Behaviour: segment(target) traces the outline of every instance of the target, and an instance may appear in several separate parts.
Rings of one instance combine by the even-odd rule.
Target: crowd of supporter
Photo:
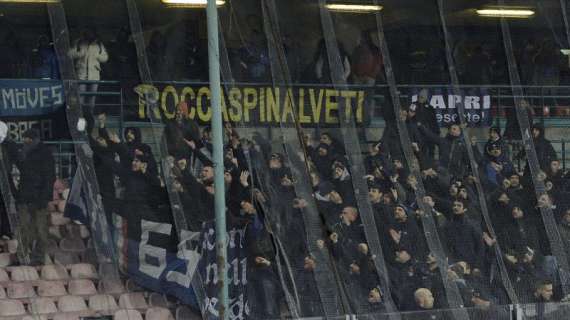
[[[333,132],[319,132],[318,136],[305,135],[297,154],[257,132],[247,137],[230,125],[225,127],[224,174],[228,227],[247,229],[249,301],[254,319],[279,318],[292,286],[299,297],[302,316],[323,315],[319,290],[324,290],[313,272],[322,264],[335,275],[333,287],[338,296],[339,308],[348,313],[386,312],[392,302],[399,311],[423,311],[435,319],[446,318],[446,314],[435,310],[450,308],[451,293],[457,287],[463,306],[489,310],[512,302],[506,283],[510,283],[521,303],[562,301],[568,288],[566,271],[560,268],[570,246],[570,207],[567,203],[570,179],[540,123],[533,124],[530,132],[539,169],[533,181],[529,164],[519,168],[512,163],[513,153],[499,128],[490,127],[488,140],[483,148],[465,137],[466,128],[458,124],[440,130],[434,109],[424,100],[405,107],[399,114],[383,114],[387,125],[380,140],[370,145],[363,163],[350,163],[344,141]],[[181,102],[172,121],[163,116],[169,171],[164,173],[138,127],[130,127],[119,133],[108,127],[105,112],[89,120],[88,129],[100,192],[108,223],[112,226],[112,214],[128,216],[160,213],[169,216],[173,194],[179,197],[190,230],[200,231],[204,222],[214,219],[214,175],[211,128],[199,126],[188,117],[188,107]],[[35,130],[24,133],[24,149],[19,151],[9,139],[2,142],[10,167],[17,166],[21,183],[9,186],[18,201],[19,214],[26,225],[24,249],[36,254],[31,264],[41,264],[46,231],[42,217],[51,198],[54,176],[52,155],[41,142]],[[123,29],[110,52],[94,32],[85,32],[69,51],[81,80],[100,80],[106,68],[137,76],[125,63],[134,62],[132,45],[119,45],[129,37]],[[338,42],[343,80],[368,86],[383,81],[383,59],[370,34],[364,33],[351,54]],[[529,42],[520,55],[522,84],[559,85],[561,57],[553,43],[546,42],[538,46]],[[462,83],[488,84],[500,81],[490,47],[483,45],[468,49],[458,47],[454,53]],[[239,81],[269,82],[270,66],[266,45],[252,42],[229,52],[234,74]],[[284,45],[295,82],[330,83],[331,72],[325,41],[318,42],[313,61],[302,66],[292,40]],[[54,51],[45,38],[39,38],[37,53],[41,61],[34,73],[39,78],[57,78],[59,73]],[[188,79],[204,80],[206,62],[198,41],[188,41]],[[332,261],[321,261],[311,252],[305,215],[316,206],[320,224],[316,246]],[[150,68],[163,70],[166,41],[158,31],[151,37],[147,50]],[[354,187],[355,180],[365,180],[374,223],[372,235],[363,223],[363,203]],[[407,159],[401,130],[406,129],[415,159]],[[306,180],[298,175],[306,175],[312,195],[300,198],[299,184]],[[1,222],[2,235],[11,236],[5,208]],[[366,176],[353,176],[352,166],[363,166]],[[545,185],[545,193],[535,197],[537,181]],[[409,164],[418,161],[420,176],[412,174]],[[380,247],[370,247],[370,236],[380,238]],[[97,84],[88,84],[81,91],[97,91]],[[553,211],[555,227],[545,215],[544,211]],[[294,167],[292,157],[303,161],[304,168]],[[549,231],[554,230],[563,243],[556,243]],[[85,105],[94,105],[94,96],[88,101],[80,101]],[[409,65],[419,75],[418,63]],[[399,127],[396,120],[401,120],[406,126]],[[283,279],[284,272],[293,284]],[[389,282],[383,283],[384,271]],[[500,272],[505,266],[507,275]]]
[[[251,139],[241,137],[236,130],[227,125],[224,166],[228,226],[246,228],[249,265],[250,302],[255,316],[262,318],[278,317],[285,298],[279,268],[283,262],[276,260],[278,251],[288,259],[304,316],[322,314],[319,304],[319,290],[313,273],[317,265],[324,263],[310,254],[306,227],[304,217],[310,202],[316,203],[321,223],[318,247],[330,254],[338,288],[342,292],[344,307],[356,313],[385,311],[386,291],[379,278],[382,272],[373,261],[376,248],[370,248],[360,213],[359,202],[353,188],[353,179],[365,179],[368,184],[368,195],[390,283],[391,299],[400,311],[449,308],[448,282],[459,289],[464,306],[475,306],[487,310],[510,301],[505,291],[505,281],[512,283],[516,296],[524,303],[555,301],[563,299],[563,277],[558,273],[559,257],[554,255],[541,210],[548,208],[553,211],[560,235],[565,243],[570,242],[570,211],[565,201],[568,190],[568,179],[551,144],[545,137],[544,129],[539,123],[532,126],[532,136],[540,167],[537,178],[545,183],[547,192],[537,200],[528,168],[516,168],[510,160],[509,149],[498,128],[490,128],[488,141],[481,151],[473,141],[465,141],[464,128],[456,124],[440,132],[432,107],[413,103],[399,114],[405,122],[421,172],[420,180],[410,174],[395,121],[390,122],[379,142],[372,144],[363,164],[366,171],[366,177],[352,176],[344,144],[330,133],[324,131],[317,137],[306,136],[301,154],[285,154],[281,145],[276,145],[258,133],[253,134]],[[123,140],[106,128],[105,114],[100,114],[97,119],[92,142],[101,192],[106,211],[128,215],[168,209],[168,194],[150,146],[142,142],[139,128],[126,128]],[[178,194],[191,230],[199,231],[202,223],[214,218],[214,194],[211,132],[209,127],[201,128],[187,117],[187,105],[180,103],[175,119],[165,122],[165,134],[171,166],[172,191]],[[297,197],[298,171],[291,167],[291,157],[305,158],[313,194],[309,199]],[[433,252],[425,236],[435,232],[444,252]],[[117,199],[113,180],[115,175],[120,177],[122,197]],[[472,148],[477,168],[473,173],[467,148]],[[418,183],[423,184],[426,193],[417,204]],[[509,279],[501,278],[499,260],[503,260]],[[483,218],[481,200],[485,202],[491,222]],[[443,255],[447,270],[441,271],[436,257]],[[434,218],[436,230],[426,224],[426,214]],[[475,183],[481,183],[485,194],[478,195]],[[280,241],[287,241],[282,247],[276,244]]]
[[[304,135],[302,151],[289,155],[281,145],[268,140],[257,132],[246,138],[228,124],[225,129],[224,170],[228,227],[247,229],[248,276],[253,316],[262,319],[279,317],[286,295],[281,268],[289,268],[299,297],[303,317],[322,314],[315,269],[321,262],[311,253],[308,232],[316,232],[305,225],[310,204],[316,204],[320,223],[317,247],[331,257],[332,265],[328,265],[338,283],[328,284],[339,290],[339,304],[345,312],[364,313],[386,311],[386,303],[391,302],[401,311],[449,309],[450,287],[458,287],[463,306],[472,306],[487,310],[510,302],[505,285],[511,283],[520,302],[527,303],[563,300],[567,284],[559,266],[566,255],[560,256],[552,246],[567,248],[570,243],[570,208],[566,200],[570,191],[569,175],[562,170],[560,161],[539,122],[530,129],[539,167],[533,182],[528,164],[517,169],[511,161],[510,149],[499,128],[490,128],[488,140],[482,150],[472,141],[466,141],[464,128],[457,123],[442,131],[437,125],[433,108],[418,102],[407,107],[398,115],[405,125],[421,173],[419,177],[411,174],[395,119],[388,121],[381,140],[371,145],[362,164],[349,163],[344,143],[331,132],[321,132],[319,136]],[[189,118],[186,103],[180,103],[174,119],[165,121],[164,135],[171,169],[169,173],[161,172],[151,147],[144,142],[139,128],[126,128],[122,135],[107,126],[106,114],[100,113],[88,126],[102,201],[110,224],[113,213],[126,217],[160,212],[168,217],[173,192],[179,196],[190,230],[200,231],[204,222],[214,219],[214,174],[210,127],[200,127]],[[29,217],[26,234],[32,237],[24,246],[39,254],[46,235],[40,217],[51,198],[54,176],[52,155],[40,141],[36,130],[26,131],[23,151],[19,151],[8,138],[2,145],[10,165],[16,165],[20,172],[20,184],[10,186],[18,201],[21,218]],[[366,180],[368,187],[367,201],[372,207],[375,235],[365,232],[361,215],[363,203],[353,188],[354,179]],[[554,230],[540,210],[552,210],[562,243],[555,243],[547,230]],[[306,173],[313,194],[307,199],[297,196],[301,176]],[[547,191],[537,199],[535,195],[535,181],[542,181]],[[363,165],[365,177],[352,176],[351,165]],[[305,160],[303,171],[292,167],[292,157]],[[379,236],[381,249],[368,246],[370,236]],[[10,236],[5,209],[2,224],[3,235]],[[472,170],[468,148],[472,148],[476,169]],[[435,234],[441,250],[426,238]],[[374,262],[379,253],[383,258],[384,269]],[[500,272],[503,263],[509,276],[505,279]],[[389,283],[382,284],[383,272],[387,272]],[[478,194],[476,183],[482,184],[484,194]],[[172,185],[170,196],[165,185],[168,180]],[[420,183],[426,193],[418,198]],[[433,315],[439,319],[446,314],[434,311]],[[446,271],[438,262],[444,256]],[[42,263],[40,254],[31,263]],[[429,224],[426,216],[432,217],[435,224]],[[285,255],[288,265],[278,258]],[[484,218],[486,209],[490,222]]]

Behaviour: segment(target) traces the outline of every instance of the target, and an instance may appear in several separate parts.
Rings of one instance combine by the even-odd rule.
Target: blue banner
[[[65,139],[69,138],[69,132],[65,112],[65,99],[62,82],[55,80],[0,80],[0,120],[4,122],[8,125],[10,139],[14,141],[21,141],[23,133],[29,129],[36,129],[43,140],[50,140]]]
[[[229,301],[228,318],[231,320],[246,319],[250,312],[247,297],[247,255],[246,246],[245,229],[234,229],[228,231],[227,262],[226,266],[229,296]],[[200,261],[199,268],[205,291],[205,299],[204,303],[205,311],[205,319],[210,320],[215,320],[219,319],[218,282],[216,244],[215,227],[214,222],[206,223],[203,231],[202,252],[202,260]]]
[[[137,231],[126,236],[127,250],[127,270],[130,277],[139,285],[150,290],[175,296],[182,302],[198,308],[198,303],[191,287],[191,282],[200,260],[199,245],[200,233],[194,232],[183,232],[184,239],[181,240],[177,251],[170,245],[174,228],[171,224],[140,219],[140,236]],[[126,221],[130,230],[133,226],[134,220]]]
[[[171,244],[175,229],[171,223],[152,221],[141,218],[139,224],[132,218],[123,221],[129,234],[122,239],[127,245],[126,265],[129,277],[139,285],[150,290],[175,296],[182,302],[190,305],[197,309],[202,305],[207,319],[218,319],[218,311],[217,288],[218,280],[215,243],[214,223],[206,223],[202,232],[183,231],[181,240],[175,249]],[[249,312],[247,301],[247,256],[245,238],[245,229],[233,229],[228,232],[228,262],[227,266],[230,297],[229,319],[246,319]],[[200,302],[192,287],[192,281],[197,271],[200,275],[203,288],[197,288],[204,296]]]
[[[0,80],[0,117],[21,117],[46,115],[56,111],[65,104],[65,100],[62,82],[54,80]]]
[[[412,91],[411,98],[411,102],[420,105],[417,107],[429,107],[435,110],[437,121],[440,127],[446,127],[452,124],[459,123],[457,108],[458,104],[463,104],[465,120],[468,126],[473,127],[486,127],[491,125],[493,118],[491,112],[491,96],[487,89],[483,88],[461,88],[459,94],[455,95],[451,87],[444,87],[442,88],[416,89]]]

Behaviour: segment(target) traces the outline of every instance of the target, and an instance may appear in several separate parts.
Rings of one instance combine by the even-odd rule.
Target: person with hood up
[[[499,236],[499,240],[506,252],[519,252],[527,247],[531,248],[540,254],[539,233],[534,221],[518,206],[514,206],[511,211],[512,219],[509,223],[503,227]]]
[[[320,143],[317,147],[314,155],[312,160],[319,174],[323,179],[328,180],[332,179],[332,171],[331,169],[334,157],[331,153],[329,144]]]
[[[346,205],[356,205],[356,200],[354,194],[352,182],[352,178],[345,164],[339,161],[334,161],[332,168],[332,179],[331,181],[341,196],[343,201]]]
[[[22,158],[19,165],[20,173],[20,181],[18,199],[18,207],[22,240],[20,245],[25,255],[30,254],[31,264],[34,265],[43,264],[48,232],[47,227],[47,217],[46,208],[53,195],[53,185],[55,181],[55,165],[52,151],[40,139],[39,133],[34,129],[30,129],[23,133],[23,141],[24,145]]]
[[[487,141],[485,145],[485,151],[489,150],[497,146],[501,149],[501,155],[508,156],[508,148],[501,135],[500,130],[498,127],[491,127],[489,130],[489,136]]]
[[[121,142],[116,134],[110,134],[105,130],[100,130],[100,134],[120,157],[120,161],[124,168],[128,170],[130,169],[132,161],[137,157],[144,157],[147,161],[147,168],[148,172],[154,175],[158,175],[158,170],[156,161],[153,155],[151,147],[147,144],[143,143],[140,128],[134,127],[129,127],[124,129],[124,138],[125,142]]]
[[[544,171],[548,171],[550,165],[553,160],[557,160],[558,158],[557,154],[550,141],[545,137],[545,133],[544,126],[540,123],[535,123],[532,128],[532,136],[537,157],[540,169]],[[525,176],[530,173],[530,169],[528,165],[525,168]]]

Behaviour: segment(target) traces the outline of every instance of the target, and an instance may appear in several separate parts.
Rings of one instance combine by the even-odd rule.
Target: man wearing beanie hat
[[[31,264],[44,264],[44,247],[47,241],[47,214],[45,211],[48,203],[51,199],[53,194],[53,184],[55,180],[55,168],[54,159],[51,150],[46,145],[41,142],[38,131],[31,129],[23,133],[23,156],[19,166],[20,172],[20,181],[18,198],[19,202],[18,206],[20,218],[21,238],[21,248],[24,254],[31,254]]]

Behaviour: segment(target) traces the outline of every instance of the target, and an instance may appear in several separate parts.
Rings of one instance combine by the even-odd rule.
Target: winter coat
[[[482,236],[473,223],[464,216],[453,216],[453,217],[444,228],[444,236],[450,257],[454,262],[465,261],[470,264],[474,268],[480,268],[483,251],[483,245]]]
[[[53,185],[55,181],[55,165],[52,152],[47,145],[40,142],[25,154],[19,166],[20,172],[19,199],[22,203],[34,204],[42,208],[46,206],[53,196]]]
[[[69,57],[75,61],[75,66],[77,75],[80,80],[100,80],[101,68],[101,63],[104,63],[108,61],[109,57],[105,47],[101,42],[96,41],[89,44],[76,42],[75,44],[68,53]]]
[[[540,251],[539,234],[533,222],[524,215],[521,219],[514,219],[507,225],[505,227],[499,236],[499,240],[500,240],[504,250],[511,255],[524,251],[526,247],[530,247],[533,251]]]

